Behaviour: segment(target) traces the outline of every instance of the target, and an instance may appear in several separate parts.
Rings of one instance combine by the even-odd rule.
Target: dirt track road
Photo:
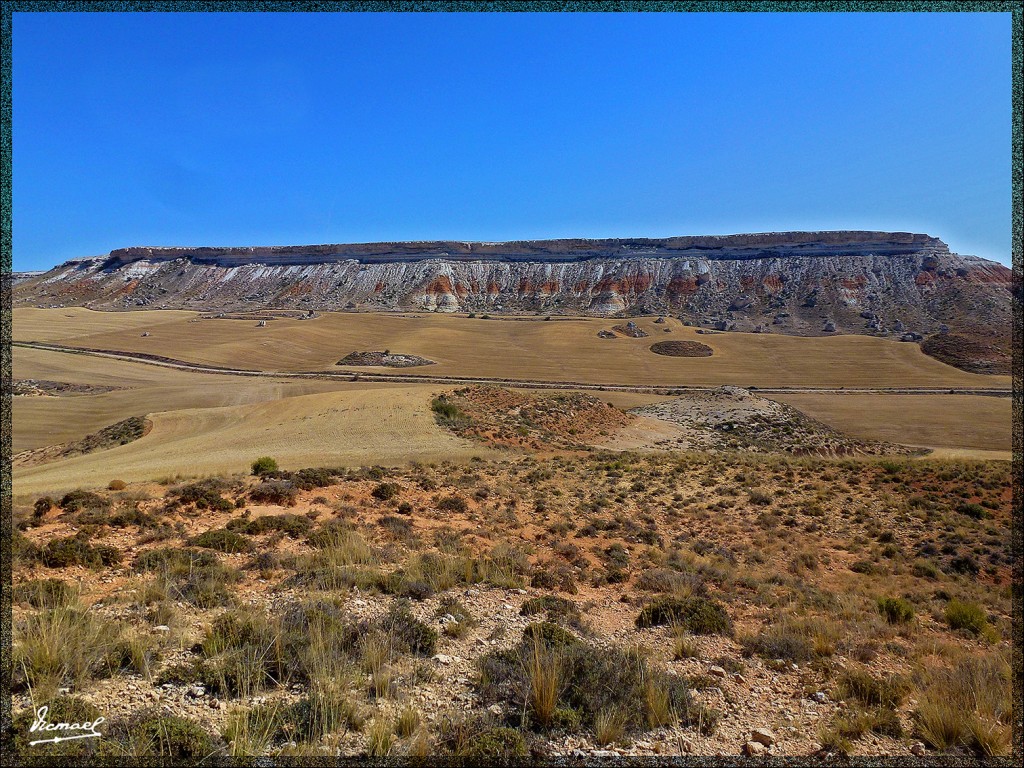
[[[675,392],[710,392],[719,388],[714,386],[690,386],[674,384],[651,385],[599,384],[571,381],[549,381],[496,378],[439,376],[425,374],[395,374],[371,373],[345,368],[336,371],[280,372],[201,365],[156,355],[74,347],[50,343],[30,342],[12,342],[13,346],[114,359],[188,371],[196,373],[295,379],[335,379],[368,382],[405,383],[433,383],[458,385],[495,384],[518,388],[559,390],[570,389],[668,394]],[[811,394],[815,393],[846,394],[967,395],[1011,397],[1011,389],[1003,387],[983,388],[934,388],[912,387],[903,388],[749,387],[763,394]]]

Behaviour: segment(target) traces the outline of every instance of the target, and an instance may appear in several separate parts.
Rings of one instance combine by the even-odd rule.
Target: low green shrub
[[[253,542],[244,536],[227,529],[211,529],[197,536],[190,540],[189,545],[210,549],[229,554],[249,552],[254,550]]]
[[[638,628],[644,628],[661,625],[670,625],[679,626],[689,633],[700,635],[716,634],[729,635],[732,631],[732,623],[723,605],[712,599],[700,597],[682,599],[672,598],[658,598],[644,607],[634,622]]]
[[[44,565],[51,568],[64,568],[77,565],[92,568],[108,567],[119,563],[122,557],[121,553],[117,548],[107,545],[91,545],[79,536],[50,539],[42,548],[39,556]]]
[[[975,602],[964,602],[954,599],[947,604],[945,611],[945,617],[948,624],[954,630],[965,629],[976,635],[981,634],[987,626],[987,617],[983,608]]]
[[[886,619],[889,624],[903,624],[909,622],[914,616],[914,610],[912,604],[905,599],[896,597],[879,597],[877,603],[879,611]]]
[[[251,474],[255,476],[263,476],[278,471],[278,463],[271,457],[266,456],[256,459],[251,466]]]

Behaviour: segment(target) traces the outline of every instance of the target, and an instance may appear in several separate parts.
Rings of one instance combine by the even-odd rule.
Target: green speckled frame
[[[12,186],[12,99],[11,86],[13,14],[29,12],[565,12],[995,12],[1012,13],[1012,257],[1014,313],[1013,328],[1013,430],[1012,437],[1013,515],[1011,551],[1014,561],[1013,642],[1014,700],[1020,707],[1024,666],[1024,636],[1021,623],[1024,539],[1021,527],[1021,481],[1024,474],[1021,346],[1024,315],[1019,304],[1022,297],[1022,211],[1024,207],[1024,138],[1022,132],[1024,2],[928,2],[917,0],[878,2],[852,0],[809,2],[734,1],[676,2],[631,0],[583,2],[537,1],[533,2],[409,1],[296,2],[263,0],[248,2],[173,2],[167,0],[152,2],[30,2],[3,2],[0,18],[0,155],[4,179],[0,189],[0,254],[0,348],[0,375],[3,384],[0,399],[0,591],[0,754],[11,754],[6,745],[11,729],[11,665],[12,661],[11,570],[12,506],[11,454]],[[944,757],[939,761],[930,759],[876,758],[850,759],[850,763],[877,766],[919,764],[923,765],[980,764],[975,760]],[[748,764],[740,758],[675,758],[640,761],[621,759],[607,764],[681,765]],[[1013,752],[1018,759],[1022,753],[1022,721],[1019,708],[1014,719]],[[339,764],[338,759],[274,760],[275,764]],[[807,765],[810,758],[772,758],[771,765]],[[1012,765],[1012,758],[985,761],[991,765]],[[347,761],[353,765],[366,765],[366,761]]]

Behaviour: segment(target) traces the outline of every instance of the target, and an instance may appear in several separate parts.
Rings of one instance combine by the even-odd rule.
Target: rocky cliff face
[[[17,284],[14,305],[84,304],[99,309],[172,308],[227,310],[265,308],[313,310],[377,310],[614,315],[619,314],[672,314],[711,328],[809,335],[851,333],[928,336],[948,328],[974,335],[1009,335],[1011,271],[996,262],[951,253],[942,240],[922,234],[869,232],[806,232],[650,239],[524,241],[504,243],[434,242],[386,243],[250,248],[125,248],[103,257],[70,261],[42,275]]]

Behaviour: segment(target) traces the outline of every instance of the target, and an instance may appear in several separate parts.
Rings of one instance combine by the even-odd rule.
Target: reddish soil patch
[[[617,430],[633,421],[633,417],[594,397],[582,394],[533,395],[516,392],[498,387],[476,386],[457,390],[446,398],[466,417],[467,423],[452,427],[461,435],[482,440],[492,445],[540,451],[556,448],[581,449],[599,438]]]
[[[688,341],[664,341],[655,343],[650,347],[650,351],[656,354],[668,356],[689,357],[707,357],[713,354],[712,348],[700,342]]]

